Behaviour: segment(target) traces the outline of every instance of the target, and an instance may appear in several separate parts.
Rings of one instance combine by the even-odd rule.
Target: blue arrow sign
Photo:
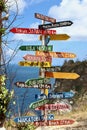
[[[40,115],[42,116],[28,116],[18,117],[14,118],[14,122],[18,123],[25,122],[32,122],[45,120],[44,115]],[[54,119],[54,115],[52,114],[48,114],[47,116],[47,120],[53,120]]]
[[[67,99],[71,98],[76,94],[72,92],[59,92],[57,93],[48,93],[48,96],[47,96],[44,94],[39,94],[41,95],[36,94],[35,97],[35,99],[44,99],[49,98],[47,99],[52,98],[56,99],[54,98],[63,99]]]

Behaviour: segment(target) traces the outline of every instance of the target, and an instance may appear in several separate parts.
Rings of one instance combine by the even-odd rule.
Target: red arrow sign
[[[52,62],[52,57],[37,56],[28,54],[23,57],[25,60],[32,61],[45,62]]]
[[[45,35],[50,34],[56,34],[56,30],[43,30],[32,28],[12,28],[10,31],[14,33],[27,34],[41,34]]]
[[[34,122],[34,125],[37,126],[51,126],[64,125],[70,125],[74,123],[76,121],[69,119],[66,119],[62,120],[51,120],[46,122],[42,121],[38,121]]]

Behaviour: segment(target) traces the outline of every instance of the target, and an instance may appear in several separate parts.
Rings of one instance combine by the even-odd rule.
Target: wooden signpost
[[[26,66],[39,67],[51,67],[51,63],[49,62],[41,62],[33,61],[35,62],[27,61],[20,61],[18,64],[21,66]]]
[[[41,45],[34,46],[36,45],[30,46],[32,45],[26,45],[24,46],[20,46],[19,49],[23,51],[52,51],[53,50],[53,46],[52,45],[46,46],[41,46],[43,45],[39,46]]]
[[[36,51],[36,56],[49,56],[47,57],[51,56],[49,57],[60,58],[75,58],[77,56],[73,53],[63,52],[48,52],[40,51]]]
[[[19,49],[23,51],[36,51],[36,55],[35,56],[31,55],[28,54],[23,57],[26,60],[24,61],[20,61],[18,64],[21,66],[28,66],[37,67],[41,67],[41,77],[43,78],[33,79],[28,80],[25,82],[16,82],[15,84],[17,87],[28,88],[30,87],[43,89],[44,94],[46,97],[46,99],[44,99],[44,96],[42,99],[32,103],[29,106],[30,109],[34,109],[43,110],[41,115],[45,115],[45,117],[43,116],[36,116],[22,117],[18,117],[13,120],[16,122],[34,122],[34,125],[37,126],[46,126],[65,125],[70,125],[74,123],[75,121],[71,119],[57,120],[53,120],[54,118],[53,114],[52,116],[48,115],[46,110],[52,110],[65,109],[69,109],[69,106],[65,104],[59,105],[61,104],[47,104],[49,101],[48,97],[49,98],[64,98],[73,97],[73,95],[69,95],[68,93],[67,97],[65,93],[50,94],[48,93],[48,89],[52,87],[51,86],[49,83],[50,79],[49,78],[69,79],[76,79],[80,76],[79,75],[75,73],[61,72],[51,72],[48,70],[45,70],[46,66],[47,68],[51,67],[51,63],[52,59],[51,57],[56,58],[74,58],[77,56],[73,53],[63,52],[50,52],[54,49],[53,48],[52,46],[47,46],[50,40],[66,40],[70,38],[71,37],[66,34],[56,34],[56,30],[46,30],[51,28],[62,27],[70,26],[74,23],[71,21],[64,21],[56,22],[56,19],[37,13],[35,13],[35,17],[42,20],[42,25],[39,25],[38,28],[40,29],[32,28],[13,28],[9,31],[13,33],[26,34],[40,34],[40,40],[42,40],[42,46],[21,46]],[[45,24],[45,21],[51,22],[52,23]],[[51,71],[53,71],[53,68],[51,68]],[[48,118],[49,116],[49,120]]]
[[[22,57],[25,59],[25,60],[35,62],[35,61],[38,62],[50,62],[51,64],[52,60],[52,57],[39,56],[37,56],[28,54]]]
[[[44,30],[32,28],[12,28],[10,31],[13,33],[28,34],[41,34],[45,35],[50,34],[56,34],[56,30]]]
[[[40,25],[37,27],[40,29],[48,29],[52,28],[61,27],[71,26],[73,23],[72,21],[59,21],[61,22],[52,23]]]
[[[64,72],[45,72],[45,77],[49,78],[53,78],[66,79],[76,79],[80,77],[81,76],[76,73],[72,73]]]
[[[51,34],[53,35],[47,35],[44,37],[48,37],[49,36],[50,38],[50,40],[67,40],[71,37],[69,35],[65,34]],[[42,35],[40,35],[39,38],[39,40],[42,40]]]

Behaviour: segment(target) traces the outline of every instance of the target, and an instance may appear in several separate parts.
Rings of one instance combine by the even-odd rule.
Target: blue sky
[[[40,19],[36,19],[34,16],[34,13],[38,13],[51,17],[55,18],[57,22],[60,21],[70,20],[74,23],[73,24],[72,26],[57,28],[54,29],[57,31],[57,34],[68,34],[71,38],[65,41],[51,41],[50,40],[49,45],[53,45],[53,51],[58,52],[69,52],[74,53],[78,56],[77,57],[73,59],[76,60],[78,59],[82,61],[82,60],[87,59],[87,10],[87,0],[17,0],[18,4],[19,11],[19,15],[20,19],[18,19],[15,23],[13,27],[30,28],[38,28],[38,25],[41,24],[42,21]],[[17,45],[21,46],[22,45],[39,45],[43,44],[38,40],[39,35],[25,34],[15,34],[11,33],[11,37],[10,38],[15,40],[15,42],[14,44],[10,44],[10,48],[12,49],[9,49],[7,55],[11,55],[13,50]],[[20,61],[24,59],[22,57],[27,54],[35,54],[35,52],[27,51],[21,51],[19,50],[17,54],[13,60],[12,59],[12,63],[18,64],[19,60]],[[65,58],[57,58],[53,59],[52,65],[60,65],[64,62]],[[16,7],[14,6],[10,8],[12,9],[11,10],[15,12],[16,11]],[[13,0],[8,0],[8,5],[12,4]]]

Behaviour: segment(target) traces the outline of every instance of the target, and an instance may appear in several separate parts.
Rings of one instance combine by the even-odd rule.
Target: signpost
[[[35,85],[46,84],[50,82],[50,79],[48,78],[38,78],[36,79],[30,79],[25,82],[27,84],[25,85],[31,86]]]
[[[61,109],[70,109],[70,106],[67,104],[57,103],[59,104],[47,104],[36,108],[35,110],[52,110],[53,111]]]
[[[72,73],[64,72],[47,72],[46,70],[45,75],[45,77],[49,78],[53,78],[64,79],[76,79],[80,77],[81,76],[76,73]]]
[[[25,60],[35,62],[35,61],[38,62],[50,62],[51,64],[52,60],[52,57],[39,56],[37,56],[28,54],[22,57],[25,59]]]
[[[69,35],[65,34],[51,34],[53,35],[47,35],[44,37],[48,37],[49,36],[50,38],[50,40],[67,40],[71,37]],[[39,40],[42,40],[42,35],[40,35],[39,38]]]
[[[30,104],[29,107],[30,109],[34,109],[40,106],[47,104],[49,101],[48,99],[43,99],[39,100]]]
[[[40,51],[36,51],[36,56],[45,56],[49,57],[50,55],[50,57],[59,58],[75,58],[77,56],[73,53],[63,52],[48,52]]]
[[[59,21],[61,22],[52,23],[40,25],[37,27],[40,29],[48,29],[52,28],[61,27],[71,26],[73,23],[72,21]]]
[[[45,35],[50,34],[56,34],[56,30],[44,30],[32,28],[13,28],[9,31],[13,33],[27,34],[41,34]]]
[[[46,46],[41,46],[43,45],[39,46],[41,45],[34,46],[36,45],[30,46],[32,45],[26,45],[28,46],[23,46],[19,47],[20,50],[25,51],[52,51],[53,50],[53,46],[52,45]]]
[[[51,63],[49,62],[39,62],[33,61],[35,62],[27,61],[20,61],[18,64],[21,66],[26,66],[39,67],[51,67]]]
[[[46,21],[54,23],[56,22],[56,19],[43,15],[44,14],[35,13],[35,18],[36,18]]]
[[[42,116],[26,116],[18,117],[14,118],[14,122],[19,123],[24,123],[31,122],[40,121],[44,121],[45,119],[44,120],[44,115],[40,115]],[[47,120],[53,120],[54,119],[54,115],[52,114],[48,114],[47,116]]]
[[[25,82],[21,82],[20,81],[16,82],[13,84],[20,88],[32,88],[45,89],[51,89],[51,84],[37,84],[30,86],[28,86]]]
[[[51,120],[46,122],[42,121],[38,121],[34,122],[34,125],[37,126],[55,126],[59,125],[57,126],[64,125],[72,125],[75,121],[71,119],[64,119],[62,120]]]

